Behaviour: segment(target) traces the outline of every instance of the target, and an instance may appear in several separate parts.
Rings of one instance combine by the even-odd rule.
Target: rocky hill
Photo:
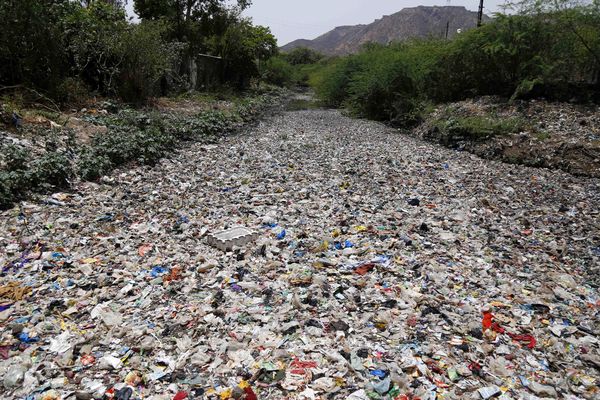
[[[448,24],[448,36],[452,37],[460,30],[466,30],[475,27],[477,23],[477,12],[471,11],[461,6],[448,6],[438,7],[421,6],[410,8],[406,8],[397,13],[381,18],[368,25],[342,26],[324,34],[313,40],[300,39],[292,42],[282,47],[282,51],[289,51],[299,47],[308,47],[328,55],[342,55],[357,52],[364,43],[373,42],[385,44],[394,41],[400,41],[416,37],[421,38],[430,36],[437,37],[445,37]],[[490,20],[488,16],[484,16],[484,20]]]

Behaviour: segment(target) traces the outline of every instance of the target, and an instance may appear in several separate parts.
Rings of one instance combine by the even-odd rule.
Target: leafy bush
[[[333,106],[345,105],[356,115],[373,119],[390,121],[399,126],[408,126],[420,121],[420,113],[426,100],[426,77],[433,67],[437,56],[446,47],[444,42],[433,40],[429,41],[416,41],[388,46],[368,45],[359,54],[332,61],[311,77],[311,82],[326,105]]]
[[[162,39],[167,27],[160,22],[148,21],[137,25],[129,26],[123,36],[122,46],[124,50],[123,64],[120,69],[119,82],[117,86],[117,91],[123,100],[133,102],[138,102],[160,92],[159,82],[161,78],[170,73],[172,66],[178,63],[180,55],[179,48],[174,44],[168,44]]]
[[[65,187],[68,183],[68,179],[74,175],[69,158],[65,152],[49,147],[47,151],[37,158],[32,160],[30,152],[22,147],[10,144],[2,147],[2,162],[0,166],[0,209],[10,206],[13,202],[22,198],[30,191],[44,191],[52,187]]]
[[[92,148],[86,147],[82,149],[77,162],[76,171],[82,180],[91,181],[98,179],[112,170],[113,164],[105,154],[100,154]]]
[[[88,7],[76,7],[62,20],[63,32],[62,41],[71,62],[73,75],[81,77],[92,89],[104,94],[116,94],[116,87],[118,78],[126,53],[134,49],[125,48],[123,39],[126,34],[128,27],[125,10],[101,1],[91,3]]]
[[[30,154],[28,150],[24,147],[13,144],[8,144],[0,147],[1,152],[0,157],[0,164],[2,168],[8,171],[19,171],[27,169],[27,164],[30,158]]]
[[[40,189],[49,189],[53,187],[64,187],[68,185],[68,179],[73,176],[73,172],[69,158],[64,152],[56,151],[48,151],[41,157],[35,160],[31,163],[32,177],[33,180],[32,187]]]
[[[457,137],[463,137],[469,140],[478,140],[485,139],[496,136],[504,136],[518,132],[523,129],[524,123],[518,118],[495,118],[491,116],[471,116],[467,117],[454,117],[439,119],[433,124],[444,136]]]
[[[281,86],[291,86],[294,79],[294,70],[291,64],[282,57],[273,57],[267,61],[263,67],[262,75],[264,80],[268,83]]]
[[[84,105],[87,100],[89,99],[90,93],[89,89],[83,80],[77,77],[67,77],[62,82],[57,89],[57,94],[56,99],[63,104],[65,104],[77,107]]]
[[[310,81],[320,99],[328,106],[337,107],[341,106],[348,98],[350,93],[349,88],[353,75],[361,70],[365,66],[360,61],[361,54],[340,59],[335,59],[331,61],[311,76]]]
[[[600,11],[582,6],[558,11],[530,13],[519,15],[497,15],[495,20],[479,29],[470,31],[460,36],[448,46],[448,50],[439,60],[430,76],[431,85],[430,96],[439,101],[462,99],[469,96],[490,94],[516,98],[546,97],[551,99],[568,100],[574,96],[579,97],[598,83],[600,67]]]
[[[363,67],[352,76],[348,89],[349,94],[348,104],[352,110],[361,116],[377,120],[393,120],[400,114],[411,113],[414,102],[410,99],[417,91],[416,87],[401,53],[382,48],[368,52],[373,56],[373,61],[365,63]]]
[[[320,53],[314,50],[304,47],[298,47],[287,53],[283,54],[284,59],[291,65],[298,65],[315,64],[325,57]]]
[[[62,35],[61,22],[74,7],[73,3],[67,0],[2,0],[0,4],[0,20],[2,24],[0,31],[0,84],[9,85],[22,84],[35,87],[54,95],[68,68],[68,59],[61,39]]]

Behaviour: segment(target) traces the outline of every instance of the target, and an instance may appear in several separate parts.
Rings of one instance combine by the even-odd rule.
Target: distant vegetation
[[[132,23],[127,17],[121,0],[2,0],[0,4],[0,85],[1,95],[16,87],[24,87],[52,101],[73,104],[93,95],[117,97],[129,102],[140,102],[151,96],[226,85],[239,89],[246,88],[260,78],[259,65],[277,53],[276,40],[268,28],[253,25],[251,21],[242,17],[241,13],[251,2],[247,0],[239,0],[234,3],[222,0],[133,0],[135,10],[141,18],[141,23]]]
[[[263,77],[269,82],[281,86],[308,86],[310,75],[320,69],[318,63],[325,58],[323,55],[311,49],[300,47],[272,58],[266,64],[263,73]]]
[[[496,15],[494,20],[479,28],[461,34],[449,41],[437,39],[417,40],[387,45],[366,45],[359,54],[322,61],[304,68],[308,73],[310,82],[325,105],[336,107],[344,106],[356,115],[378,120],[390,121],[399,126],[410,126],[420,121],[422,114],[432,103],[458,100],[481,95],[496,95],[515,100],[542,97],[554,100],[574,100],[584,102],[597,100],[600,93],[600,1],[582,3],[570,0],[547,2],[527,0],[512,5],[516,13],[509,15]],[[292,77],[299,71],[292,69]]]

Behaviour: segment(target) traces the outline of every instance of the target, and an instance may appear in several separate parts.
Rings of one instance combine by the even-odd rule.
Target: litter
[[[249,229],[241,227],[231,229],[214,233],[209,235],[207,240],[209,244],[223,251],[230,250],[234,247],[240,247],[255,240],[257,233]],[[282,240],[285,236],[285,230],[282,231],[283,235]]]
[[[491,162],[404,136],[377,123],[347,118],[334,111],[310,110],[276,116],[239,135],[222,137],[210,146],[192,144],[154,166],[124,167],[96,183],[75,183],[75,190],[22,202],[20,207],[0,213],[0,369],[2,398],[38,400],[43,397],[60,399],[247,400],[349,399],[354,400],[517,399],[556,398],[593,400],[600,396],[600,301],[599,288],[600,188],[598,181],[557,172]],[[43,201],[49,197],[64,204],[60,207]]]

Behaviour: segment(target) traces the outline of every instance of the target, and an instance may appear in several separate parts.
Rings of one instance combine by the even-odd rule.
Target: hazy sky
[[[312,39],[340,25],[353,25],[370,23],[384,15],[388,15],[399,11],[403,8],[421,5],[447,5],[464,6],[468,9],[476,11],[480,0],[439,0],[435,1],[421,0],[253,0],[253,4],[244,14],[253,18],[255,24],[269,26],[281,45],[300,38]],[[498,6],[504,4],[504,0],[485,0],[485,12],[489,14],[499,10]],[[131,11],[133,1],[129,1],[128,8]]]
[[[279,41],[279,45],[283,45],[295,39],[312,39],[340,25],[352,25],[370,23],[384,15],[392,14],[399,11],[403,8],[421,5],[447,5],[464,6],[468,9],[476,11],[479,5],[479,0],[453,0],[449,2],[445,0],[430,1],[426,0],[253,0],[253,5],[244,14],[251,16],[256,24],[269,26]],[[499,10],[498,6],[504,4],[504,0],[485,0],[485,12],[489,14]]]

